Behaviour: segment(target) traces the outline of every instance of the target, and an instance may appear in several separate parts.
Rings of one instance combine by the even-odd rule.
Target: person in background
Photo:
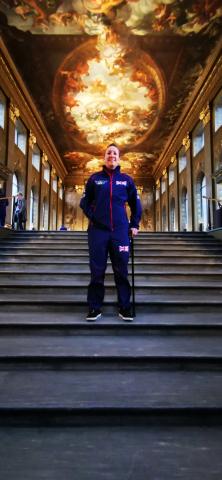
[[[0,227],[4,227],[5,223],[6,213],[6,209],[9,203],[7,198],[4,198],[4,193],[1,189],[0,192]]]
[[[16,223],[16,229],[19,230],[24,230],[24,225],[27,219],[26,216],[26,202],[22,193],[23,192],[19,192],[17,196],[17,200],[15,201],[14,208],[14,212],[13,221],[15,225]]]
[[[104,280],[107,263],[108,253],[109,253],[113,268],[118,297],[119,316],[126,321],[132,321],[133,317],[130,304],[131,288],[128,279],[128,266],[130,247],[129,232],[132,236],[137,235],[142,211],[141,205],[133,179],[128,175],[121,173],[119,164],[120,158],[120,153],[118,147],[114,144],[110,144],[105,152],[105,163],[103,170],[92,175],[89,179],[86,185],[85,193],[81,199],[80,206],[90,221],[88,231],[88,240],[90,261],[91,279],[88,289],[88,298],[89,312],[86,318],[89,321],[94,321],[101,316],[101,308],[104,297]],[[128,202],[131,212],[130,224],[127,216],[125,206]]]

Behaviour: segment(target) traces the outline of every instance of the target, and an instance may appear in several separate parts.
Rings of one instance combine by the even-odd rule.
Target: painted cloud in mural
[[[123,147],[140,143],[155,127],[165,103],[165,84],[162,73],[149,55],[138,49],[132,50],[121,42],[121,38],[110,29],[106,28],[101,36],[85,43],[68,55],[56,75],[53,98],[54,107],[58,117],[70,136],[75,136],[75,140],[82,145],[100,145],[101,148],[115,140],[118,145]]]
[[[0,0],[0,10],[5,13],[8,19],[9,25],[13,25],[23,30],[29,30],[33,33],[39,34],[43,33],[54,34],[76,34],[85,33],[89,35],[100,35],[101,25],[108,21],[114,24],[121,24],[132,33],[136,35],[145,35],[152,32],[170,32],[183,35],[201,32],[214,20],[222,16],[222,9],[221,0],[123,0],[47,0],[43,1],[39,0]]]

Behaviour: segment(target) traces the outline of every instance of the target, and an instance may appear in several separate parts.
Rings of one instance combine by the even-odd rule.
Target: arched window
[[[175,231],[175,199],[173,198],[171,198],[170,205],[170,231]]]
[[[30,229],[34,228],[34,192],[32,187],[30,195]]]
[[[162,231],[167,231],[167,224],[166,219],[167,221],[166,214],[166,206],[163,206],[162,213]]]
[[[52,215],[52,226],[53,230],[56,230],[56,223],[57,215],[56,210],[57,209],[53,208]]]
[[[19,186],[18,177],[16,173],[13,174],[12,183],[12,196],[14,196],[18,194],[19,190]],[[11,219],[11,223],[13,223],[13,218],[14,206],[15,198],[12,199],[12,204]]]
[[[47,198],[44,198],[43,201],[43,205],[42,209],[43,207],[42,214],[42,226],[43,230],[48,230],[48,219],[49,207]]]
[[[206,230],[207,230],[208,224],[208,216],[207,199],[203,197],[206,197],[206,179],[205,174],[202,178],[201,184],[200,189],[201,187],[201,215],[203,223],[203,229]]]
[[[208,216],[207,199],[205,198],[206,194],[206,178],[203,172],[200,172],[200,173],[197,178],[196,189],[196,208],[198,227],[201,230],[207,230],[208,224]]]
[[[188,199],[187,188],[185,187],[184,186],[182,190],[181,201],[181,230],[183,231],[187,231],[188,229]]]

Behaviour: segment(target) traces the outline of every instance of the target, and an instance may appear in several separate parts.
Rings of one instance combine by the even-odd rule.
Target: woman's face
[[[116,167],[119,163],[120,158],[119,155],[119,150],[118,148],[114,146],[111,146],[107,148],[105,154],[105,164],[107,168],[111,169],[115,169]]]

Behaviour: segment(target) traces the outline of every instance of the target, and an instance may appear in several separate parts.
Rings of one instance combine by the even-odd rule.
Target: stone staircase
[[[175,480],[221,480],[222,470],[221,448],[222,432],[222,243],[205,233],[140,233],[135,242],[136,319],[132,324],[125,323],[117,317],[116,296],[110,263],[106,275],[106,294],[102,318],[92,325],[85,322],[86,304],[86,289],[89,279],[87,237],[85,232],[16,232],[0,230],[0,241],[0,463],[1,478],[5,480],[61,480]]]

